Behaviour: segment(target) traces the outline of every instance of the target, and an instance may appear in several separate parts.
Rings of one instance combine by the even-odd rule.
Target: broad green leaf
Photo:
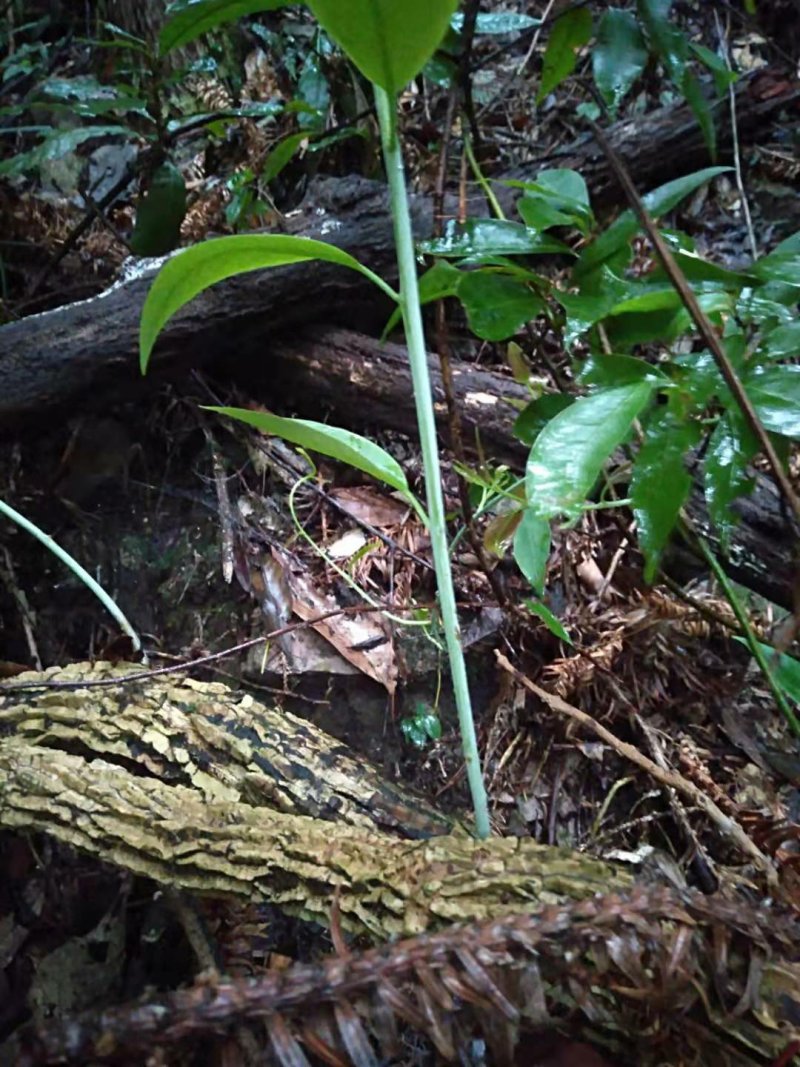
[[[157,336],[172,316],[198,294],[221,280],[250,271],[318,259],[338,264],[360,272],[380,285],[383,291],[391,294],[391,290],[352,256],[332,245],[307,238],[268,234],[231,236],[213,239],[184,250],[166,263],[153,282],[144,304],[140,325],[140,365],[144,374]]]
[[[577,53],[590,39],[592,32],[592,16],[588,8],[580,7],[567,11],[556,20],[545,52],[541,82],[536,98],[539,103],[574,71],[577,61]]]
[[[524,196],[516,203],[517,210],[527,227],[537,232],[541,232],[555,226],[562,226],[577,227],[579,220],[574,216],[560,211],[552,201],[539,197]]]
[[[463,272],[444,260],[439,260],[418,279],[418,292],[421,305],[456,295],[459,284],[463,276]],[[395,327],[402,317],[402,309],[398,306],[393,311],[380,337],[383,341]]]
[[[153,175],[147,192],[137,205],[135,225],[130,240],[130,248],[137,256],[159,256],[167,253],[178,245],[180,238],[180,230],[186,211],[186,188],[182,173],[168,160],[158,168]]]
[[[676,86],[680,86],[683,79],[688,53],[688,39],[682,31],[670,18],[670,10],[672,6],[672,0],[637,0],[637,9],[639,17],[647,32],[652,47],[662,61],[669,76]]]
[[[611,308],[629,288],[629,284],[617,278],[603,265],[597,273],[602,276],[603,282],[599,293],[569,293],[561,291],[554,291],[553,296],[563,307],[567,315],[567,320],[564,330],[564,345],[570,350],[586,331],[606,317]]]
[[[171,16],[164,24],[159,35],[159,53],[162,57],[172,50],[185,45],[205,33],[225,23],[236,20],[248,15],[285,6],[291,0],[189,0],[181,5],[172,5],[170,12]]]
[[[677,422],[667,409],[648,426],[646,441],[636,456],[631,481],[631,493],[634,514],[637,523],[639,543],[645,557],[644,579],[651,584],[656,576],[663,551],[690,490],[692,482],[685,465],[684,455],[697,441],[699,434],[696,425]]]
[[[470,329],[483,340],[500,341],[512,336],[525,324],[543,312],[544,304],[540,297],[523,284],[511,278],[485,271],[474,271],[462,275],[458,288],[458,295],[467,313]]]
[[[763,339],[758,351],[758,357],[762,360],[766,359],[776,361],[784,359],[796,359],[800,354],[800,321],[796,320],[786,325],[779,326],[768,333]]]
[[[739,75],[728,68],[723,58],[704,45],[690,42],[690,49],[709,70],[712,74],[717,93],[720,97],[734,84],[738,81]]]
[[[536,439],[528,459],[526,470],[526,494],[529,507],[541,518],[550,519],[563,514],[573,516],[577,514],[595,483],[603,465],[615,448],[627,437],[632,423],[649,401],[654,387],[648,381],[600,391],[576,401],[549,422]]]
[[[576,275],[587,272],[608,259],[622,247],[626,245],[639,229],[639,223],[631,210],[625,210],[611,226],[584,250],[575,268]],[[674,180],[648,193],[643,199],[644,205],[653,218],[657,219],[670,211],[683,199],[692,193],[703,184],[723,173],[730,171],[729,167],[716,166],[707,168]]]
[[[800,703],[800,660],[785,653],[778,652],[771,646],[759,642],[760,648],[772,670],[774,676],[789,698],[797,703]],[[745,639],[737,637],[736,640],[746,645]]]
[[[743,420],[729,411],[721,417],[711,436],[705,458],[704,471],[704,486],[709,515],[719,532],[722,549],[727,553],[731,537],[737,518],[730,506],[735,499],[748,493],[753,489],[754,479],[747,474],[747,466],[757,452],[757,445],[750,430],[743,425]]]
[[[460,225],[453,219],[446,224],[444,236],[420,242],[418,247],[421,252],[437,256],[457,258],[502,255],[526,255],[542,253],[560,253],[573,254],[567,245],[551,237],[535,233],[523,225],[505,220],[483,219],[471,219]]]
[[[500,12],[496,13],[478,13],[475,26],[475,35],[500,35],[520,32],[541,25],[542,20],[525,14],[510,12]],[[460,12],[452,16],[451,25],[459,33],[463,29],[464,16]]]
[[[551,529],[548,521],[525,509],[514,536],[513,545],[514,558],[522,573],[537,594],[541,595],[544,588],[551,543]]]
[[[800,286],[800,250],[796,248],[782,251],[777,249],[768,255],[761,258],[750,268],[753,274],[762,281],[776,281],[795,286]]]
[[[395,94],[420,72],[426,62],[433,54],[447,31],[450,20],[458,5],[457,0],[376,0],[308,0],[308,5],[323,28],[340,46],[365,77],[391,94]]]
[[[268,434],[280,437],[310,451],[316,452],[349,465],[388,485],[399,492],[407,499],[412,496],[403,470],[391,455],[369,439],[347,430],[312,421],[276,416],[269,413],[229,407],[208,406],[204,409],[236,419]]]
[[[603,16],[599,25],[597,42],[592,51],[593,75],[597,87],[613,115],[633,84],[643,71],[648,59],[648,51],[637,20],[631,12],[617,8],[610,8]]]
[[[512,428],[512,432],[523,444],[531,446],[549,421],[572,404],[572,399],[566,394],[560,393],[545,394],[531,401],[522,411],[517,418]]]
[[[732,291],[737,291],[747,284],[751,284],[756,280],[754,275],[741,271],[730,270],[701,257],[694,252],[685,250],[673,250],[673,256],[688,280],[692,282],[711,281],[718,282]],[[652,280],[665,278],[662,268],[658,267],[650,276]]]
[[[550,203],[557,209],[567,215],[581,220],[580,229],[587,230],[594,223],[587,186],[584,178],[576,171],[566,168],[541,170],[534,182],[514,179],[500,181],[504,186],[523,189],[530,199],[541,199]]]
[[[530,599],[525,601],[525,605],[530,612],[541,620],[555,637],[572,646],[573,642],[563,625],[560,621],[547,606],[540,601]]]
[[[264,165],[262,176],[264,181],[270,182],[278,175],[291,160],[300,146],[309,140],[311,135],[308,130],[291,134],[283,138],[269,154]]]
[[[611,387],[633,383],[639,381],[647,381],[655,385],[668,385],[671,381],[659,368],[641,359],[626,355],[616,354],[593,354],[588,357],[582,367],[579,378],[581,384],[605,387]]]
[[[771,432],[787,437],[800,438],[800,365],[793,364],[755,368],[744,382],[747,393],[764,427]]]
[[[665,298],[666,307],[643,312],[631,311],[608,318],[606,323],[607,335],[612,347],[624,348],[653,341],[669,344],[682,335],[693,329],[693,323],[688,311],[680,303],[671,308]],[[697,301],[704,312],[711,317],[713,324],[720,325],[720,315],[732,313],[734,297],[721,289],[697,293]]]
[[[773,328],[780,324],[787,325],[793,323],[796,317],[792,307],[787,306],[788,301],[774,299],[773,295],[768,292],[773,286],[768,285],[758,289],[745,289],[741,294],[735,308],[736,317],[744,324],[757,324],[766,329]],[[792,286],[791,292],[793,297],[792,304],[797,304],[797,294]]]

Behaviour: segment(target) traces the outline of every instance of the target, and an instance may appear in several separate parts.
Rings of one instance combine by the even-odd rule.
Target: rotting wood
[[[244,274],[221,283],[196,298],[168,324],[158,340],[153,370],[194,367],[221,359],[229,373],[234,363],[241,368],[262,358],[265,340],[308,323],[313,300],[313,321],[379,329],[388,314],[388,303],[362,275],[331,264],[311,262]],[[66,404],[85,391],[112,387],[118,392],[141,387],[136,352],[139,319],[144,298],[157,269],[144,259],[137,266],[142,272],[95,298],[0,326],[0,365],[5,383],[0,400],[0,428],[16,428],[27,415]],[[363,178],[321,179],[313,183],[301,210],[286,221],[286,232],[326,240],[352,253],[373,270],[391,280],[397,276],[392,231],[385,186]],[[704,165],[709,161],[701,132],[686,103],[660,110],[644,120],[616,122],[608,137],[629,167],[638,187],[644,190]],[[593,195],[607,201],[613,191],[608,165],[595,141],[587,134],[557,153],[526,164],[503,176],[531,180],[542,167],[572,167],[584,172]],[[796,80],[774,79],[768,95],[760,88],[766,75],[762,71],[737,85],[738,125],[741,140],[800,97]],[[432,234],[432,208],[427,197],[411,196],[410,209],[416,238]],[[730,147],[729,109],[724,102],[717,107],[719,159],[726,160]],[[498,185],[498,194],[509,209],[516,193]],[[473,215],[486,212],[477,195],[466,206]],[[230,345],[235,338],[235,361]]]
[[[506,838],[480,842],[461,832],[414,842],[364,825],[363,815],[351,826],[279,811],[268,806],[279,795],[297,810],[307,810],[310,801],[302,788],[292,794],[285,768],[270,791],[268,762],[259,767],[253,758],[252,737],[238,737],[236,703],[221,726],[216,720],[224,686],[192,682],[175,698],[181,683],[153,679],[117,689],[73,691],[49,690],[32,697],[25,691],[4,697],[0,720],[9,736],[0,742],[0,825],[20,831],[41,831],[102,859],[165,884],[201,893],[238,895],[241,899],[270,901],[305,918],[328,923],[335,891],[344,926],[377,939],[416,932],[452,920],[481,920],[536,904],[630,888],[632,878],[625,870],[570,850],[541,846],[529,839]],[[364,790],[359,780],[344,784],[350,766],[338,743],[330,739],[330,759],[322,757],[325,735],[317,733],[316,765],[309,769],[327,795],[352,798]],[[185,760],[190,784],[171,784],[159,776],[165,766],[172,773]],[[187,747],[187,722],[196,701],[195,730],[202,750]],[[253,705],[245,705],[246,735],[252,730]],[[298,770],[308,740],[297,737]],[[101,666],[95,676],[125,669]],[[283,735],[288,746],[292,723],[287,719]],[[100,693],[108,724],[98,715]],[[114,723],[118,709],[122,727],[118,735]],[[87,710],[85,727],[79,713],[82,704]],[[43,676],[20,675],[22,682]],[[143,745],[143,759],[137,761],[136,752]],[[76,677],[74,667],[61,678]],[[311,727],[294,719],[303,732]],[[228,798],[216,799],[224,787]]]
[[[94,756],[129,767],[138,767],[165,783],[189,786],[206,799],[274,808],[284,812],[335,821],[364,829],[381,829],[416,840],[446,834],[455,827],[452,821],[406,789],[386,781],[365,761],[354,758],[348,748],[309,722],[259,702],[220,683],[196,681],[182,675],[166,675],[115,687],[59,688],[0,692],[0,733],[11,733],[40,747],[91,752]],[[18,682],[34,678],[67,684],[83,679],[91,682],[136,674],[137,667],[81,663],[18,678]]]

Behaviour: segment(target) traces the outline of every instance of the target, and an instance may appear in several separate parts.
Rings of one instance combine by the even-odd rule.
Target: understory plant
[[[359,70],[373,83],[391,200],[400,282],[399,293],[350,255],[323,242],[280,235],[242,235],[212,240],[179,254],[165,265],[151,286],[142,314],[140,337],[141,367],[145,371],[156,337],[170,317],[197,294],[217,281],[250,270],[320,258],[362,272],[398,304],[406,333],[424,464],[427,512],[412,495],[403,471],[389,454],[364,438],[323,424],[225,408],[214,409],[313,450],[346,462],[390,485],[406,499],[427,524],[430,533],[443,627],[455,696],[464,757],[478,835],[485,838],[490,832],[488,806],[483,782],[452,578],[432,396],[417,285],[415,257],[396,116],[396,94],[423,68],[444,35],[459,0],[407,0],[402,4],[378,0],[310,0],[308,6],[331,38],[336,41]]]

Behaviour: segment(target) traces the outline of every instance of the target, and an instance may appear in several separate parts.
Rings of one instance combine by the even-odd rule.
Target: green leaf
[[[170,162],[165,162],[154,172],[147,192],[137,204],[136,221],[130,241],[131,250],[138,256],[159,256],[168,253],[179,243],[181,226],[186,212],[186,188],[182,173]]]
[[[551,237],[535,233],[523,225],[505,220],[483,219],[471,219],[460,225],[454,219],[448,222],[442,237],[419,242],[418,249],[424,253],[448,258],[481,257],[499,255],[525,255],[543,253],[560,253],[573,254],[567,245]]]
[[[144,374],[157,336],[172,316],[198,294],[221,280],[249,271],[318,259],[338,264],[360,272],[397,299],[396,295],[368,269],[347,253],[332,245],[307,238],[268,234],[231,236],[213,239],[184,250],[166,263],[153,282],[144,304],[140,325],[140,366]]]
[[[552,30],[544,56],[542,77],[536,99],[539,103],[574,71],[577,61],[577,53],[590,39],[592,32],[592,16],[588,8],[582,7],[569,10],[558,18]]]
[[[785,653],[779,653],[771,646],[758,642],[761,650],[772,670],[776,680],[789,698],[797,703],[800,703],[800,660]],[[736,641],[746,644],[745,638],[736,637]]]
[[[512,336],[526,323],[537,317],[544,309],[544,302],[525,285],[511,278],[481,270],[463,274],[458,287],[458,295],[467,313],[470,329],[483,340],[500,341]]]
[[[543,200],[574,220],[571,224],[585,232],[593,223],[593,218],[587,186],[584,178],[577,172],[568,168],[541,170],[535,182],[510,179],[499,182],[507,187],[524,189],[528,200]]]
[[[285,6],[291,0],[188,0],[181,5],[172,5],[170,12],[171,17],[165,22],[160,32],[158,41],[159,53],[162,57],[172,50],[183,46],[205,33],[227,22],[233,21],[248,15]]]
[[[723,58],[702,44],[690,42],[690,49],[698,58],[712,73],[716,91],[720,97],[739,79],[738,74],[732,71],[727,67]]]
[[[636,0],[639,17],[647,32],[652,48],[659,56],[669,76],[676,86],[680,86],[683,79],[688,53],[688,38],[669,18],[672,0]]]
[[[583,365],[579,378],[581,384],[605,387],[613,387],[645,380],[655,385],[668,385],[671,381],[659,368],[641,359],[626,355],[609,353],[611,354],[593,354],[588,357]]]
[[[757,278],[764,281],[777,281],[794,286],[800,286],[800,249],[780,250],[780,247],[770,254],[759,259],[750,269]]]
[[[525,509],[515,532],[513,542],[513,552],[514,558],[522,573],[537,594],[541,595],[544,588],[551,543],[551,531],[549,522],[533,513],[529,509]]]
[[[691,70],[686,70],[681,85],[681,90],[701,129],[711,159],[717,159],[717,143],[715,122],[711,106],[704,92],[701,84]]]
[[[704,471],[705,497],[710,517],[718,530],[723,551],[727,553],[731,536],[738,518],[729,505],[736,499],[751,492],[755,480],[747,474],[747,466],[759,449],[751,432],[744,426],[741,417],[735,417],[730,410],[721,417],[711,436],[705,458]]]
[[[525,445],[532,445],[547,423],[558,414],[571,405],[573,401],[566,393],[555,393],[544,395],[530,402],[523,410],[516,419],[512,429],[513,434]]]
[[[463,272],[445,260],[439,260],[418,279],[418,292],[421,305],[425,305],[439,299],[455,296],[460,282],[463,277]],[[385,340],[402,317],[402,309],[398,307],[393,311],[382,332],[381,339]]]
[[[762,423],[767,430],[787,437],[800,438],[800,365],[781,365],[754,369],[744,382],[747,393]]]
[[[311,137],[309,131],[305,131],[290,134],[283,138],[268,155],[262,173],[263,181],[270,182],[275,178],[291,160],[300,146]]]
[[[794,321],[788,324],[779,326],[768,333],[763,339],[758,351],[759,359],[778,360],[796,358],[800,355],[800,321]]]
[[[476,20],[475,31],[476,35],[500,35],[512,33],[518,33],[542,24],[542,20],[525,14],[510,12],[501,12],[497,13],[478,13]],[[459,33],[463,27],[464,15],[458,12],[451,18],[451,25]]]
[[[56,129],[33,150],[13,156],[0,162],[0,176],[15,176],[38,168],[44,162],[60,158],[73,152],[80,145],[95,138],[106,139],[119,136],[130,137],[130,131],[123,126],[117,125],[101,126],[79,126],[69,130]]]
[[[639,223],[631,210],[625,210],[611,226],[584,250],[575,268],[576,276],[587,272],[606,260],[629,242],[639,229]],[[669,212],[682,200],[704,184],[720,174],[728,172],[732,168],[716,166],[704,169],[671,181],[647,194],[643,199],[644,205],[655,220]]]
[[[563,625],[550,609],[540,601],[530,599],[525,601],[525,605],[529,611],[543,622],[554,636],[568,644],[573,646],[573,642]]]
[[[276,416],[269,413],[229,407],[208,406],[203,409],[233,418],[256,428],[265,433],[280,437],[310,451],[316,452],[349,465],[392,487],[408,499],[412,496],[403,470],[391,455],[369,439],[344,429],[317,422]]]
[[[365,77],[391,94],[395,94],[420,72],[426,62],[433,54],[447,31],[451,17],[458,5],[458,0],[381,0],[308,0],[308,5],[323,28],[340,46]]]
[[[649,401],[654,387],[648,381],[631,384],[601,391],[576,401],[549,422],[536,439],[528,459],[526,470],[526,494],[529,507],[541,518],[550,519],[563,514],[574,517],[580,510],[597,479],[603,464],[616,447],[627,437],[631,424]]]
[[[592,51],[593,73],[596,85],[613,115],[624,97],[644,69],[648,58],[648,51],[637,20],[631,12],[612,7],[604,13],[599,25],[597,42]]]
[[[696,426],[677,422],[668,410],[662,409],[663,413],[649,425],[645,443],[636,456],[631,481],[631,494],[638,531],[639,544],[645,556],[644,578],[647,583],[652,583],[656,576],[663,551],[690,490],[692,482],[685,466],[684,455],[697,441],[699,434]]]

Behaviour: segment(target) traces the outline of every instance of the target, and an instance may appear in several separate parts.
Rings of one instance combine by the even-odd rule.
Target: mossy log
[[[379,940],[417,933],[448,921],[478,921],[542,904],[631,887],[629,873],[574,851],[541,846],[529,839],[508,838],[477,842],[462,830],[440,836],[448,823],[414,798],[389,785],[345,753],[340,744],[301,720],[272,711],[219,685],[167,677],[102,688],[23,690],[5,695],[0,703],[0,727],[7,735],[0,743],[0,825],[25,831],[40,831],[102,859],[171,886],[202,893],[238,895],[241,899],[270,901],[296,915],[328,923],[335,895],[344,927]],[[132,672],[124,667],[77,665],[64,672],[48,672],[48,681],[68,682],[80,674],[96,681]]]

